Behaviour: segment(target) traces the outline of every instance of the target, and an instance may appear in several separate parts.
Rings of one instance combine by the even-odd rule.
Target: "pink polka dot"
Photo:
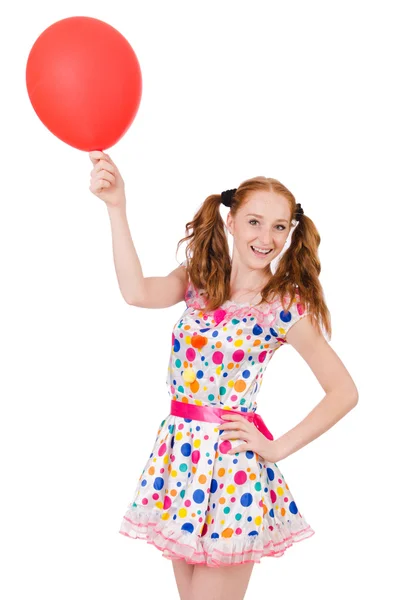
[[[224,318],[226,314],[226,311],[223,309],[217,309],[214,313],[214,319],[217,324],[219,324]]]
[[[267,350],[263,351],[258,355],[258,360],[260,363],[264,362],[265,359],[267,354]]]
[[[148,504],[148,500],[147,498],[143,498],[142,501],[142,505],[146,505]]]
[[[241,535],[242,531],[242,529],[240,528],[236,528],[235,532],[237,535]]]
[[[244,484],[247,480],[247,475],[245,471],[240,470],[235,473],[234,478],[235,483],[239,485]]]
[[[188,348],[186,352],[186,357],[188,361],[193,362],[196,356],[196,351],[192,348]]]
[[[164,443],[159,447],[158,451],[158,455],[160,456],[163,456],[165,454],[167,447],[165,443]]]
[[[271,500],[273,503],[276,502],[277,498],[276,493],[275,494],[274,490],[270,490],[270,494]]]
[[[200,451],[198,450],[194,450],[191,455],[192,461],[193,464],[197,464],[199,462],[200,456]]]
[[[163,507],[166,511],[171,505],[171,499],[167,495],[164,498]]]
[[[190,507],[191,503],[192,502],[188,499],[184,502],[185,506]]]
[[[154,500],[158,500],[159,498],[159,494],[155,493],[152,495],[152,499]]]
[[[223,354],[222,352],[217,351],[213,353],[212,359],[215,364],[222,364],[224,355]]]
[[[245,353],[243,350],[239,349],[234,352],[232,356],[232,360],[235,362],[241,362],[244,357]]]
[[[219,445],[219,449],[220,453],[225,454],[232,448],[231,442],[229,440],[225,440]]]

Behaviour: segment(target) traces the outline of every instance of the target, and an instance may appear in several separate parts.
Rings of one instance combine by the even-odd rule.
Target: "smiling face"
[[[289,202],[281,195],[266,191],[252,191],[239,209],[234,218],[228,212],[227,219],[227,226],[234,239],[232,260],[251,269],[261,269],[270,272],[270,264],[283,249],[291,227]],[[271,250],[268,254],[264,252]]]

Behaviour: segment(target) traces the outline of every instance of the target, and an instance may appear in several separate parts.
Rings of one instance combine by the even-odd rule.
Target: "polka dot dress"
[[[228,450],[244,443],[243,439],[219,440],[222,430],[220,424],[187,419],[169,414],[159,425],[153,448],[137,484],[135,492],[121,523],[120,533],[131,538],[145,540],[160,550],[166,559],[182,559],[191,564],[203,564],[214,567],[260,561],[265,556],[280,557],[293,543],[309,537],[315,533],[305,520],[277,464],[266,461],[254,452],[245,451],[229,455]],[[186,309],[173,328],[171,350],[166,381],[170,399],[199,406],[208,406],[238,411],[257,411],[256,397],[260,389],[266,367],[277,349],[286,343],[286,334],[292,325],[307,314],[300,303],[298,291],[289,312],[283,312],[280,300],[258,307],[228,301],[215,311],[205,312],[204,290],[196,290],[190,281],[185,294]]]

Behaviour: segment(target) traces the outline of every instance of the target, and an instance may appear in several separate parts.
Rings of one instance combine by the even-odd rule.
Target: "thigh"
[[[196,565],[188,564],[185,560],[182,559],[178,560],[172,560],[173,568],[174,573],[179,594],[181,600],[191,600],[191,583],[194,569]]]
[[[203,565],[195,565],[191,588],[190,600],[220,600],[243,600],[245,595],[255,562],[248,562],[242,564],[229,566],[217,567],[210,567]]]

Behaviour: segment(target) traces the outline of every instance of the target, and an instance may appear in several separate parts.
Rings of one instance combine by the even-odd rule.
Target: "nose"
[[[271,245],[273,240],[272,238],[272,234],[270,230],[263,229],[258,237],[259,241],[262,246],[266,246]]]

